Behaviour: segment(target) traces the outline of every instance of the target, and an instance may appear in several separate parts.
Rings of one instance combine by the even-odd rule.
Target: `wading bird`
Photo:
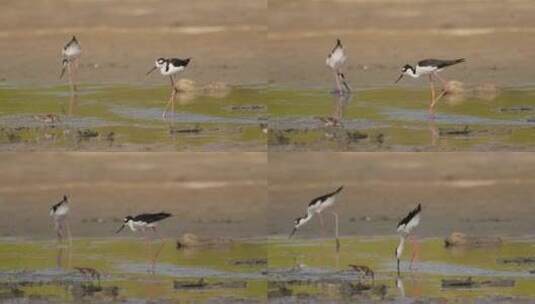
[[[144,232],[148,229],[151,229],[156,236],[162,241],[162,245],[155,253],[154,257],[151,257],[151,265],[154,272],[155,263],[157,259],[160,252],[164,245],[163,240],[160,236],[157,231],[157,226],[159,222],[167,218],[173,216],[169,213],[161,212],[159,213],[146,213],[135,216],[127,216],[123,219],[123,223],[116,232],[117,233],[121,232],[125,227],[131,228],[129,229],[134,232],[139,231]],[[146,235],[146,239],[149,252],[151,251],[151,246],[150,241],[153,239],[148,235]]]
[[[76,87],[77,73],[79,65],[79,59],[81,55],[81,45],[74,35],[71,40],[63,47],[62,52],[62,68],[61,73],[59,78],[62,78],[66,70],[68,74],[69,78],[69,82],[71,87],[71,92],[76,92]]]
[[[347,58],[344,52],[344,49],[340,39],[337,39],[337,42],[335,46],[328,55],[326,59],[326,65],[330,67],[333,71],[335,75],[335,78],[337,89],[336,93],[340,94],[344,94],[344,90],[342,86],[347,90],[347,94],[351,92],[351,89],[347,83],[344,75],[341,70],[341,68]]]
[[[176,88],[176,83],[174,75],[181,72],[185,70],[189,63],[191,58],[182,59],[176,58],[158,58],[155,62],[155,66],[151,70],[146,73],[147,76],[155,70],[159,68],[161,75],[165,76],[169,76],[171,85],[171,94],[170,98],[162,115],[163,119],[166,117],[168,108],[171,107],[171,111],[174,113],[174,106],[176,94],[179,90]]]
[[[398,223],[397,227],[397,231],[400,235],[400,242],[398,246],[395,251],[395,255],[397,260],[397,272],[399,277],[400,271],[400,260],[404,247],[404,243],[407,238],[409,238],[412,244],[413,250],[410,264],[409,269],[412,269],[412,265],[417,255],[417,244],[415,238],[410,235],[412,230],[419,225],[420,221],[421,207],[420,203],[416,208],[409,212],[409,214]]]
[[[306,223],[312,218],[314,214],[318,214],[320,219],[320,223],[323,231],[324,224],[323,223],[322,212],[327,208],[332,206],[335,202],[337,194],[344,188],[341,185],[338,189],[333,192],[329,193],[313,199],[308,205],[305,216],[297,218],[294,222],[294,227],[289,237],[291,238],[297,231],[298,229]],[[333,211],[333,213],[337,220],[337,215]],[[336,227],[336,231],[338,231],[338,227]]]
[[[64,195],[62,200],[52,206],[50,210],[50,216],[52,216],[54,220],[55,228],[59,242],[63,241],[66,235],[68,238],[69,244],[73,243],[72,242],[70,230],[68,223],[67,216],[69,212],[69,201],[67,195]]]
[[[448,81],[438,75],[438,72],[442,71],[444,68],[460,63],[465,62],[464,58],[459,59],[451,60],[430,59],[426,59],[418,62],[416,66],[414,67],[408,64],[402,67],[401,74],[395,83],[399,82],[403,78],[404,74],[414,78],[417,78],[421,76],[428,75],[431,92],[431,102],[429,106],[429,111],[430,117],[434,117],[434,107],[436,103],[441,98],[448,92]],[[442,82],[443,88],[441,93],[437,98],[436,95],[434,85],[434,79],[438,79]]]

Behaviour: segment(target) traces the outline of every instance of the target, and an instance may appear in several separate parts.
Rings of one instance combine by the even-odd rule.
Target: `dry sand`
[[[0,164],[3,173],[0,189],[0,208],[2,216],[0,227],[3,236],[20,236],[34,238],[54,238],[52,219],[48,214],[50,207],[66,193],[72,197],[70,221],[74,237],[111,237],[124,216],[148,212],[168,211],[176,216],[161,224],[162,234],[168,237],[175,237],[187,232],[192,232],[202,236],[252,237],[265,234],[265,207],[267,202],[265,178],[266,155],[261,153],[93,153],[74,152],[70,153],[2,153]],[[126,237],[132,233],[123,233]]]
[[[285,234],[290,232],[292,219],[305,214],[305,208],[311,199],[334,190],[340,185],[346,186],[333,209],[340,215],[341,233],[345,235],[394,235],[397,222],[419,203],[423,205],[422,225],[416,230],[418,235],[441,237],[457,231],[478,235],[520,236],[533,235],[535,228],[533,217],[535,213],[535,174],[533,170],[535,163],[535,154],[529,153],[269,153],[269,234]],[[302,236],[320,237],[319,220],[315,218],[298,233]],[[326,213],[325,218],[331,223],[327,226],[332,230],[332,215]]]
[[[162,224],[163,234],[172,238],[188,231],[202,236],[253,237],[289,233],[293,218],[302,215],[309,200],[342,185],[346,186],[334,208],[340,215],[342,235],[391,235],[398,220],[419,202],[425,207],[419,235],[443,237],[454,231],[479,235],[522,236],[532,234],[535,229],[534,215],[535,179],[535,154],[526,153],[269,153],[269,167],[266,153],[79,153],[3,153],[0,163],[3,173],[0,182],[0,208],[2,216],[0,230],[5,237],[53,238],[52,222],[47,210],[66,192],[72,197],[71,227],[77,237],[113,236],[122,216],[144,212],[169,211],[177,216]],[[320,237],[318,220],[314,219],[298,233],[302,236]],[[326,222],[332,222],[331,216],[326,214]]]
[[[58,84],[60,49],[73,33],[79,37],[84,49],[80,79],[86,83],[162,83],[160,77],[144,78],[144,73],[158,56],[193,56],[192,67],[182,76],[202,82],[221,81],[232,84],[256,84],[268,82],[278,86],[301,87],[328,87],[333,85],[332,75],[324,65],[324,58],[337,37],[343,38],[349,57],[346,75],[354,87],[391,86],[401,65],[429,57],[447,58],[466,57],[469,61],[443,75],[471,84],[490,83],[500,86],[519,86],[533,83],[535,79],[535,63],[532,59],[535,52],[535,2],[528,0],[494,1],[370,0],[293,0],[201,0],[192,2],[183,0],[77,1],[25,1],[5,0],[0,11],[0,80],[9,84]],[[406,81],[403,85],[425,85],[418,81]]]

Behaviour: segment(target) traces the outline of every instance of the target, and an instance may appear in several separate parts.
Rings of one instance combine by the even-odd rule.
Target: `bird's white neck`
[[[127,223],[128,227],[132,230],[130,231],[135,231],[137,230],[135,226],[133,221],[131,220]]]
[[[405,72],[405,74],[409,76],[415,78],[417,78],[421,75],[417,73],[416,68],[412,67],[408,69]]]

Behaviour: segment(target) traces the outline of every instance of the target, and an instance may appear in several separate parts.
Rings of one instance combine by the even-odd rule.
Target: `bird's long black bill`
[[[59,79],[63,79],[62,78],[64,75],[66,70],[66,66],[64,65],[62,69],[60,74]]]
[[[116,232],[117,233],[121,232],[124,228],[125,227],[124,223],[123,226],[122,224]]]
[[[404,74],[401,74],[397,80],[396,79],[395,84],[397,83],[403,78]]]
[[[289,239],[291,239],[296,232],[297,230],[298,229],[294,228],[293,229],[289,236]]]
[[[150,69],[146,74],[147,76],[155,70],[158,68],[155,66],[152,68],[151,67],[151,71]]]

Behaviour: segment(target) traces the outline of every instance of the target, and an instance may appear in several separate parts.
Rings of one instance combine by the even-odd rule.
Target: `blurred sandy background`
[[[95,83],[117,82],[156,83],[162,80],[157,77],[144,80],[144,74],[155,58],[171,56],[193,57],[193,65],[183,76],[204,83],[220,81],[232,84],[260,84],[268,82],[279,86],[318,87],[332,86],[332,76],[323,62],[338,36],[344,41],[349,57],[346,75],[354,87],[390,86],[395,79],[401,66],[427,57],[446,58],[466,57],[468,62],[446,72],[444,76],[472,84],[490,83],[499,86],[519,86],[533,83],[535,72],[533,57],[535,50],[535,2],[528,0],[486,1],[444,0],[268,0],[201,0],[197,1],[151,0],[43,0],[27,1],[3,0],[0,15],[0,80],[5,83],[56,84],[58,80],[61,48],[73,33],[81,40],[84,51],[80,76],[82,82]],[[418,81],[406,81],[402,85],[426,85]]]

